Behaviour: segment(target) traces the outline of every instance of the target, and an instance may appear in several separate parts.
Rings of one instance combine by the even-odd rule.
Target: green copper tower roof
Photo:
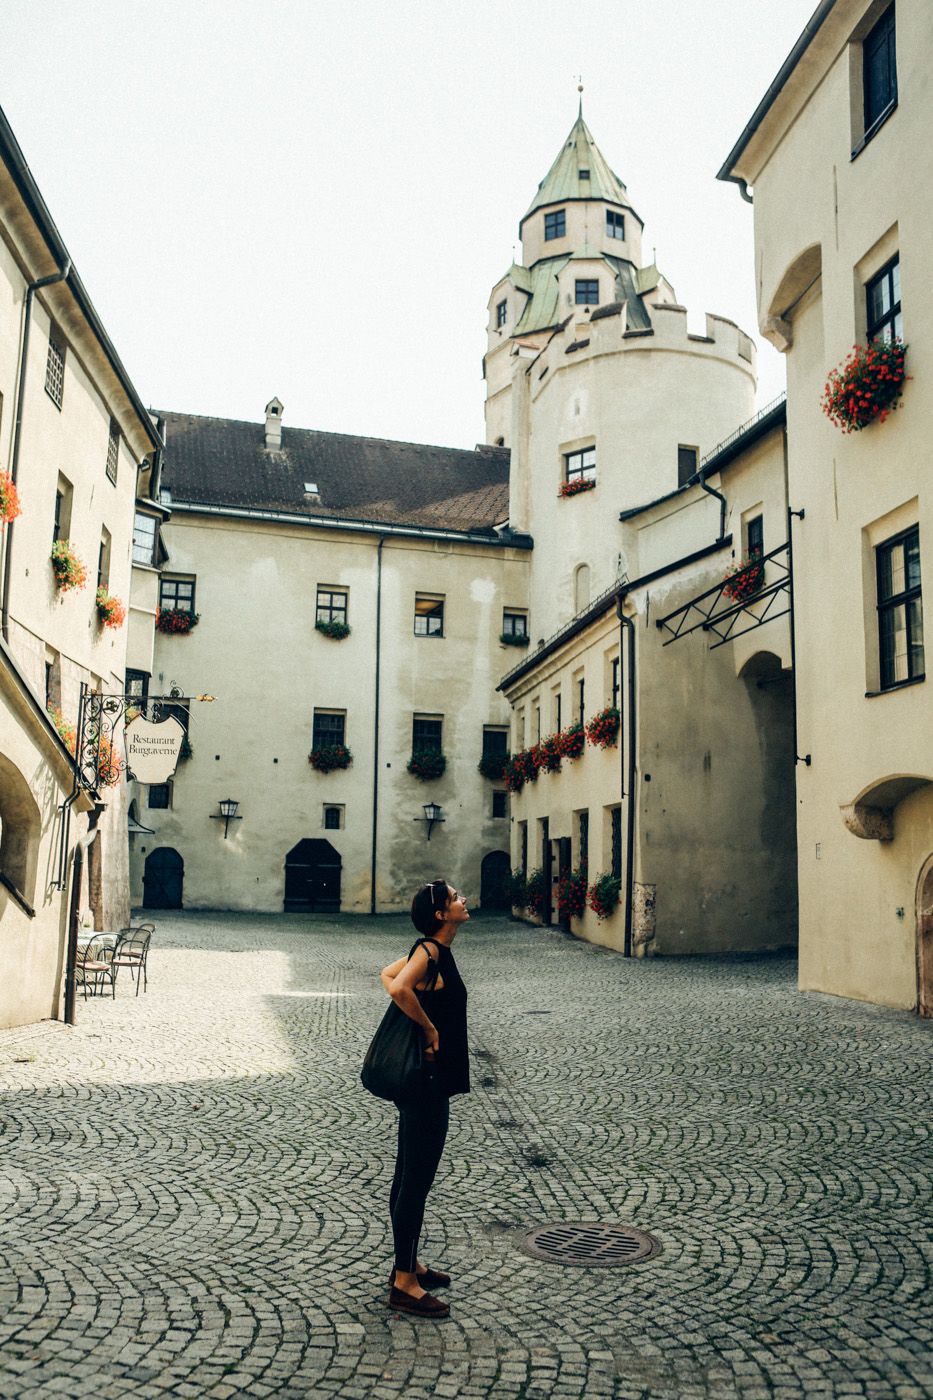
[[[627,206],[626,187],[611,169],[598,147],[583,118],[581,110],[559,154],[542,182],[522,222],[541,207],[570,200],[600,200]]]

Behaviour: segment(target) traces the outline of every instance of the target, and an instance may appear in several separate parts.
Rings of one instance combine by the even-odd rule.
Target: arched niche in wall
[[[590,568],[585,562],[576,567],[573,578],[574,594],[574,612],[578,613],[587,607],[590,601]]]
[[[30,904],[34,903],[41,824],[41,814],[27,780],[16,765],[4,755],[0,753],[0,870],[6,878]]]
[[[791,347],[793,340],[793,311],[809,289],[820,279],[822,268],[822,253],[820,244],[813,244],[804,249],[788,266],[782,276],[760,325],[761,333],[784,354]]]

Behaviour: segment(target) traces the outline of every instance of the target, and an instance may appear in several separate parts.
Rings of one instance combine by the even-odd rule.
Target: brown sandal
[[[390,1293],[387,1306],[391,1309],[440,1320],[448,1317],[450,1313],[450,1307],[447,1303],[437,1299],[427,1292],[420,1298],[414,1297],[392,1286]]]
[[[417,1273],[417,1278],[420,1285],[428,1291],[449,1287],[451,1283],[451,1276],[439,1271],[428,1269],[421,1273]],[[397,1268],[393,1267],[389,1277],[390,1287],[394,1285]]]

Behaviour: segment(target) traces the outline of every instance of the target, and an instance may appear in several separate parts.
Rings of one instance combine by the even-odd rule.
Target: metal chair
[[[137,997],[141,981],[145,992],[147,990],[147,963],[150,941],[156,927],[151,924],[144,924],[139,926],[127,928],[121,931],[112,959],[115,972],[121,967],[129,967],[131,977],[135,984]]]
[[[76,968],[76,974],[82,985],[84,1001],[87,999],[87,990],[90,982],[93,996],[107,981],[111,986],[113,1000],[115,992],[117,970],[114,964],[115,947],[110,947],[100,939],[92,937],[83,949],[78,949]]]

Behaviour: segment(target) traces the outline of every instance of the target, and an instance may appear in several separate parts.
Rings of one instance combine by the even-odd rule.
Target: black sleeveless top
[[[438,1031],[439,1043],[437,1065],[441,1090],[448,1096],[470,1092],[467,1034],[467,990],[459,973],[451,951],[448,947],[431,939],[418,942],[430,942],[439,952],[438,977],[445,984],[438,990],[426,990],[417,993],[421,1005]]]

